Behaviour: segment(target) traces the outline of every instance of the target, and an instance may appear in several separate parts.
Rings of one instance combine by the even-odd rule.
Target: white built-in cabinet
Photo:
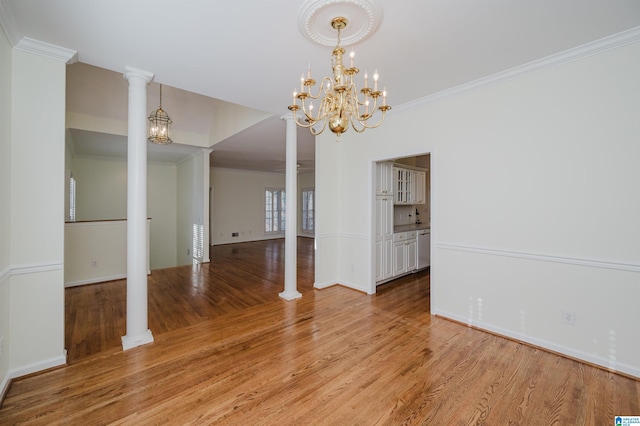
[[[412,173],[414,173],[414,177],[413,182],[414,182],[413,189],[414,191],[413,196],[413,200],[414,200],[413,204],[426,204],[426,172],[417,170]]]
[[[384,195],[393,196],[393,162],[377,162],[376,165],[376,195]]]
[[[394,190],[395,204],[402,205],[413,204],[413,172],[412,170],[400,167],[393,167],[393,173],[395,185]]]
[[[393,208],[394,204],[393,191],[393,163],[389,162],[380,162],[376,164],[376,210],[375,214],[376,222],[375,242],[376,264],[376,282],[384,281],[390,279],[393,275],[393,261],[392,256],[393,234]]]
[[[417,269],[417,232],[413,231],[394,233],[394,204],[409,205],[426,203],[426,170],[395,165],[391,162],[378,162],[376,166],[375,241],[375,274],[377,283],[384,282]]]
[[[393,240],[393,198],[391,195],[383,196],[378,195],[376,198],[376,230],[375,241],[376,263],[376,282],[387,280],[393,276],[392,250]]]
[[[394,165],[393,169],[394,191],[394,201],[396,205],[405,205],[426,204],[426,172],[423,170],[417,170]]]
[[[395,233],[393,237],[393,276],[397,276],[417,269],[417,238],[416,231],[405,232]]]

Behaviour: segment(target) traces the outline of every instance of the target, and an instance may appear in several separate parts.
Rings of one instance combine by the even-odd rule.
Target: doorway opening
[[[391,282],[403,276],[430,268],[431,252],[431,153],[423,153],[411,156],[381,160],[373,163],[374,183],[373,187],[372,232],[372,272],[371,293],[375,293],[378,286]]]

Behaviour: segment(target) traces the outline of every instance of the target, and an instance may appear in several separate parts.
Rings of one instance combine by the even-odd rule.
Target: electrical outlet
[[[562,322],[566,324],[573,325],[575,325],[575,319],[576,321],[575,313],[576,312],[564,309],[562,311]]]
[[[233,232],[232,235],[232,237],[238,237],[239,235],[239,233],[237,232]]]

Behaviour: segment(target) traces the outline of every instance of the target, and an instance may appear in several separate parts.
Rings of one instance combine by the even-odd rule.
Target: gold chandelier
[[[148,141],[157,144],[170,144],[173,142],[170,136],[170,128],[172,121],[167,114],[162,108],[162,86],[160,83],[160,97],[159,108],[148,116],[149,126]]]
[[[392,107],[386,104],[386,89],[378,90],[378,75],[377,71],[373,74],[374,88],[368,87],[368,77],[366,71],[364,77],[364,86],[359,92],[363,95],[359,97],[354,77],[360,70],[354,66],[354,51],[350,55],[350,64],[348,68],[343,64],[343,55],[345,51],[340,45],[340,32],[349,24],[345,17],[336,17],[331,21],[331,25],[338,33],[337,44],[332,53],[332,59],[333,77],[323,77],[316,96],[311,93],[312,87],[317,83],[311,76],[311,70],[309,66],[306,78],[301,76],[300,92],[294,91],[293,96],[293,104],[287,108],[293,112],[293,117],[299,126],[310,129],[311,133],[315,135],[322,133],[328,124],[330,130],[339,136],[347,130],[350,124],[356,132],[361,133],[366,129],[378,127],[384,120],[386,113]],[[320,104],[315,115],[313,101],[320,98]],[[375,124],[369,121],[376,115]],[[298,116],[298,110],[302,111],[302,117]],[[321,122],[321,128],[313,127]],[[380,110],[380,114],[375,113]]]

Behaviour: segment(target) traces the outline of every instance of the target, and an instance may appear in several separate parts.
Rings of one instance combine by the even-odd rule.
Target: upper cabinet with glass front
[[[399,205],[425,204],[426,200],[426,173],[424,169],[418,170],[397,166],[393,166],[394,193],[394,204]]]
[[[394,193],[395,204],[413,204],[413,195],[412,191],[413,183],[413,171],[409,169],[398,167],[394,167],[393,172],[395,184]]]

